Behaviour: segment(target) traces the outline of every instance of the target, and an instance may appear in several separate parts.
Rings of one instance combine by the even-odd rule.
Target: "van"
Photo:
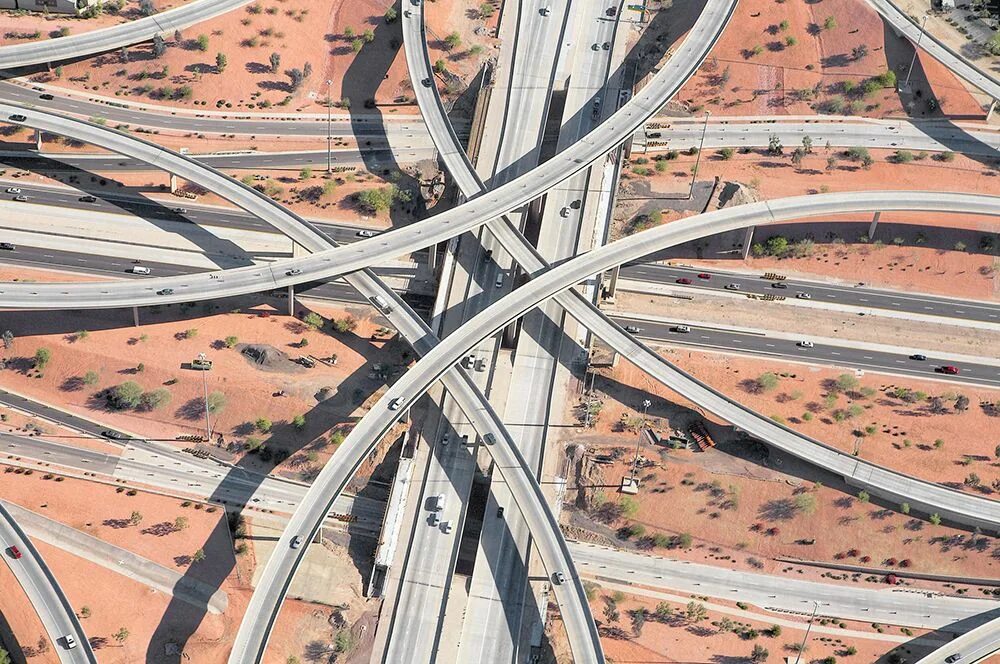
[[[405,401],[405,397],[398,397],[394,399],[389,403],[389,410],[398,410]]]
[[[499,288],[503,287],[504,283],[504,276],[503,274],[499,274],[496,279],[495,284],[496,287]]]
[[[443,511],[445,504],[445,494],[439,494],[435,496],[433,510],[436,511]]]
[[[369,298],[373,305],[385,314],[388,314],[392,312],[392,308],[382,295],[376,295]]]
[[[129,272],[134,274],[145,275],[149,275],[151,272],[150,268],[143,266],[135,265],[130,268]]]

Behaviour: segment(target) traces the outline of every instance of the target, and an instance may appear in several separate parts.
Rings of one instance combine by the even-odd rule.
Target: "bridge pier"
[[[295,296],[294,285],[288,285],[288,315],[294,317],[295,313]]]
[[[35,147],[36,151],[40,153],[42,150],[42,134],[41,130],[37,129],[35,131]]]
[[[134,327],[140,327],[139,316],[139,306],[132,306]]]
[[[998,99],[992,99],[987,113],[985,121],[989,123],[996,109],[998,103]]]
[[[177,176],[171,173],[169,177],[169,187],[170,193],[175,194],[177,191],[178,185],[178,181]]]
[[[742,259],[745,260],[748,258],[750,250],[752,244],[753,236],[755,228],[754,226],[747,227],[743,245],[742,250]]]
[[[620,273],[621,265],[616,265],[610,272],[607,286],[604,290],[604,298],[611,303],[613,303],[615,299],[618,281]]]
[[[868,237],[870,241],[874,239],[874,236],[880,216],[881,212],[880,211],[876,211],[870,224],[868,231]]]

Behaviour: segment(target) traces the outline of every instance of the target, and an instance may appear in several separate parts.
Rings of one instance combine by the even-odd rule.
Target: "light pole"
[[[804,637],[796,657],[795,664],[799,664],[801,655],[805,650],[812,624],[818,611],[819,603],[813,600],[814,609],[806,630]]]
[[[706,109],[705,116],[705,122],[701,139],[700,145],[696,159],[696,163],[693,169],[689,195],[689,199],[693,198],[693,192],[696,179],[700,164],[701,155],[703,150],[706,137],[708,124],[711,112]]]
[[[914,53],[911,60],[906,78],[903,85],[903,90],[908,90],[910,78],[920,44],[925,30],[925,26],[930,14],[924,14],[918,39],[914,48]]]
[[[637,437],[636,447],[631,475],[632,482],[635,482],[636,472],[641,440],[642,440],[642,431],[640,430]],[[645,425],[647,408],[651,405],[651,400],[645,399],[642,403],[643,408],[642,417],[643,426]]]
[[[328,94],[327,105],[328,110],[327,115],[327,141],[328,149],[327,172],[328,174],[332,173],[332,82],[334,81],[327,79]]]

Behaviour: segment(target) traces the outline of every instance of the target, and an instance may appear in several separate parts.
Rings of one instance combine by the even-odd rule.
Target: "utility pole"
[[[631,479],[634,483],[637,469],[638,459],[642,437],[642,431],[640,430],[637,436],[637,440],[636,447],[631,474]],[[643,426],[645,425],[647,409],[651,404],[650,400],[647,399],[642,402],[643,411],[642,412],[642,418]]]
[[[795,664],[799,664],[801,655],[805,650],[812,624],[818,610],[819,603],[813,600],[814,609],[806,630],[804,637],[796,657]]]
[[[326,83],[328,88],[327,111],[327,134],[328,156],[327,172],[328,174],[332,173],[332,88],[332,80],[327,79]]]
[[[203,368],[202,370],[203,380],[204,401],[205,413],[206,435],[206,442],[211,442],[211,434],[210,417],[207,384],[207,370]],[[207,359],[204,353],[199,353],[199,359],[203,360]]]
[[[929,17],[929,14],[924,14],[922,23],[921,24],[921,31],[915,46],[913,56],[912,56],[907,75],[903,85],[903,90],[908,90],[910,78],[917,54],[917,50],[918,50],[924,34],[926,23]]]
[[[696,163],[693,170],[689,196],[689,200],[693,197],[694,187],[700,164],[701,155],[703,150],[706,137],[708,124],[711,113],[710,111],[706,110],[705,115],[705,122],[701,139],[700,145],[696,159]]]

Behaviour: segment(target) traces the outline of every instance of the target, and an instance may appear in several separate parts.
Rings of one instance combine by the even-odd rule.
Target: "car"
[[[127,435],[113,430],[105,430],[101,432],[101,436],[108,439],[113,440],[126,440],[130,438]]]
[[[6,193],[13,194],[21,194],[22,192],[23,191],[19,188],[15,187],[10,187],[6,189]]]
[[[295,276],[301,274],[302,270],[297,268],[292,268],[294,269],[287,270],[285,274],[287,275],[285,276]]]
[[[678,278],[676,281],[677,284],[681,284],[686,285],[692,284],[692,280],[689,278]]]
[[[564,218],[568,217],[569,213],[569,207],[567,206],[563,206],[560,210],[559,215]]]
[[[700,273],[696,275],[699,279],[706,280],[710,280],[712,276],[708,273]]]
[[[802,348],[812,348],[814,347],[814,343],[810,341],[800,341],[796,344]]]
[[[488,249],[483,253],[482,258],[483,263],[488,262],[492,259],[493,254],[493,250],[492,249]]]
[[[911,360],[922,361],[926,361],[927,357],[925,355],[921,354],[914,354],[909,356]]]
[[[502,506],[498,506],[496,514],[497,518],[502,518],[504,514],[504,507]]]
[[[392,400],[389,404],[389,410],[398,410],[402,405],[405,401],[405,397],[397,397]]]
[[[960,373],[959,368],[953,365],[945,365],[940,367],[940,372],[951,375],[956,375]]]
[[[13,200],[17,202],[24,202],[29,201],[27,197],[23,195],[18,195],[13,197]]]
[[[420,0],[410,0],[412,5],[415,6],[420,6]]]
[[[429,77],[425,77],[427,78],[423,78],[421,82],[424,87],[430,88],[432,85],[432,79]]]
[[[806,300],[811,299],[811,295],[809,293],[803,292],[797,292],[796,294],[796,298],[800,299],[804,299]]]
[[[487,366],[487,360],[484,358],[479,358],[475,361],[474,368],[476,372],[482,372],[486,370]]]
[[[431,527],[440,525],[440,515],[436,512],[431,512],[429,516],[429,520]]]
[[[654,132],[647,132],[647,138],[656,139],[661,137],[662,136],[662,132],[656,131]]]
[[[692,329],[688,326],[684,325],[679,325],[672,328],[674,332],[681,333],[690,333]]]
[[[189,211],[185,208],[181,207],[175,207],[170,209],[170,211],[175,214],[185,214]]]
[[[151,273],[151,269],[145,266],[138,265],[134,265],[129,268],[128,272],[135,274],[145,275],[149,275]]]
[[[499,274],[496,278],[495,283],[495,287],[498,288],[502,288],[504,284],[504,276],[503,274]]]
[[[25,122],[27,119],[25,115],[19,114],[11,114],[8,119],[13,122]]]
[[[76,639],[71,635],[64,635],[64,639],[67,649],[72,649],[76,648],[77,644]]]
[[[6,242],[2,242],[1,244],[0,242],[0,250],[5,250],[12,251],[16,249],[16,247],[14,244]]]
[[[610,17],[613,17],[617,15],[617,7],[609,7],[606,11],[606,15]]]
[[[165,288],[158,291],[157,290],[157,295],[166,296],[171,295],[174,293],[174,289],[170,288]]]
[[[97,202],[97,198],[92,195],[85,195],[77,199],[81,202],[89,203],[93,203]]]
[[[290,546],[293,549],[298,549],[301,545],[303,539],[299,536],[294,536],[291,541]]]
[[[952,664],[959,661],[962,656],[960,653],[955,653],[948,656],[944,661],[948,664]]]
[[[54,99],[54,95],[48,93],[44,93],[39,95],[39,98],[43,100],[52,100]]]
[[[374,231],[365,229],[366,230],[361,230],[357,231],[356,235],[357,237],[368,238],[374,237],[378,234]]]
[[[782,282],[773,282],[771,285],[772,288],[779,289],[787,289],[788,285]]]
[[[630,325],[625,327],[626,332],[633,334],[640,334],[644,329],[639,327]]]
[[[540,8],[539,12],[541,16],[549,16],[550,14],[550,8],[548,7],[544,7]]]
[[[432,510],[436,512],[443,510],[445,506],[445,496],[442,492],[442,494],[437,494],[433,499],[433,505]]]
[[[600,50],[600,44],[596,43],[593,43],[591,49],[592,47],[592,50],[596,51]]]
[[[730,283],[725,286],[725,289],[729,290],[733,290],[736,291],[741,290],[741,285],[737,283]]]
[[[442,438],[441,442],[443,446],[447,446],[450,440],[450,432],[446,432],[442,437]]]
[[[602,47],[603,50],[610,50],[610,46],[611,46],[610,42],[604,42],[601,47]]]
[[[19,559],[22,557],[22,553],[16,545],[11,545],[8,550],[11,557],[15,559]]]
[[[557,585],[561,585],[565,583],[565,575],[561,572],[555,572],[552,576],[553,582]]]
[[[452,530],[452,523],[449,521],[442,521],[440,525],[440,529],[445,533],[450,533]]]

